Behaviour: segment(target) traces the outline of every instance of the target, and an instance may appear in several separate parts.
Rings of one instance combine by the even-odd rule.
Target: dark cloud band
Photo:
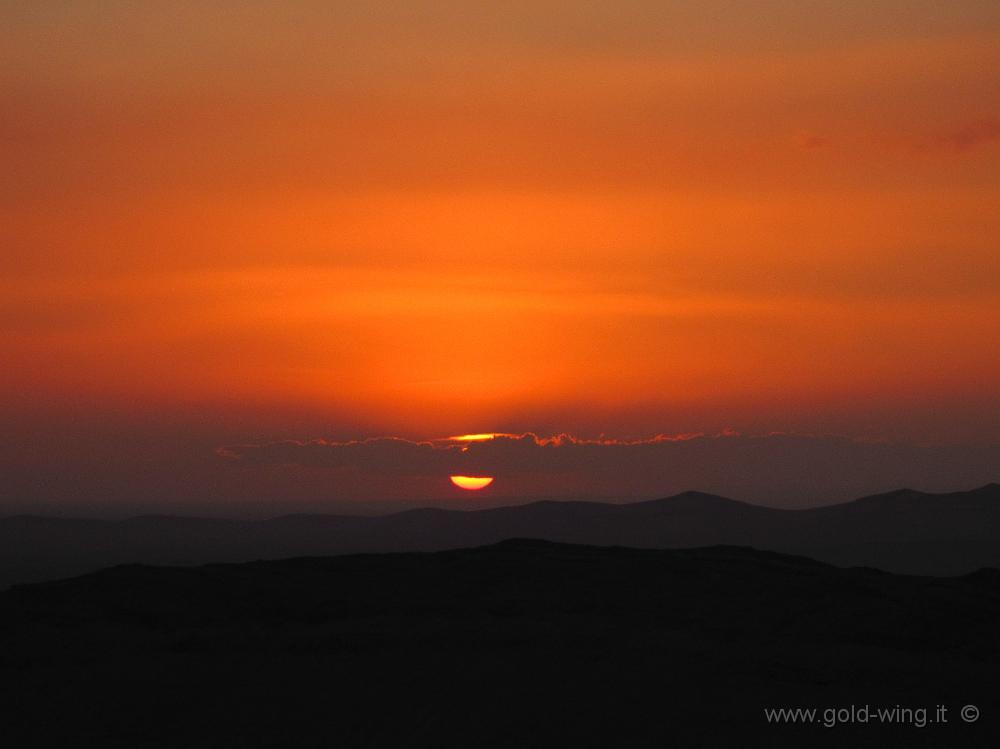
[[[996,447],[969,448],[953,446],[927,447],[904,443],[866,441],[826,435],[741,435],[729,432],[717,435],[660,435],[643,441],[587,440],[565,435],[544,438],[534,434],[499,435],[487,440],[463,442],[452,439],[422,442],[396,438],[378,438],[345,442],[319,440],[220,447],[219,454],[230,460],[249,465],[292,465],[345,469],[363,473],[402,476],[487,475],[512,478],[541,474],[564,474],[581,483],[592,480],[608,486],[646,487],[650,490],[694,488],[757,496],[771,488],[824,486],[932,486],[943,480],[951,485],[995,480],[993,467],[999,464],[1000,450]]]

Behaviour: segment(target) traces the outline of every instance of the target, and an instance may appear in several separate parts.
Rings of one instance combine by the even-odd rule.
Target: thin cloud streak
[[[988,144],[995,141],[1000,140],[1000,118],[990,117],[969,124],[938,136],[935,142],[939,147],[947,148],[959,152],[965,152],[982,145]]]

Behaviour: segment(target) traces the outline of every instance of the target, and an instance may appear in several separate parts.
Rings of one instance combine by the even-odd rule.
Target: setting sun
[[[493,477],[479,477],[457,476],[451,476],[450,479],[452,483],[460,488],[468,490],[479,490],[484,488],[493,482]]]

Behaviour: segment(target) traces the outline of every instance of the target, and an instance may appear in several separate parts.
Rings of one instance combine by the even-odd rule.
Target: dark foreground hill
[[[627,504],[544,502],[479,511],[417,510],[379,517],[292,515],[257,522],[154,516],[111,521],[16,517],[0,520],[0,586],[63,577],[121,563],[186,564],[367,552],[429,551],[489,544],[513,537],[535,538],[568,543],[659,548],[740,545],[812,557],[835,564],[871,566],[894,572],[943,575],[963,574],[985,566],[1000,566],[1000,485],[992,484],[975,490],[936,495],[904,490],[838,505],[798,511],[772,509],[696,492],[660,500]]]
[[[195,747],[842,747],[993,747],[1000,741],[1000,573],[990,569],[959,578],[907,577],[865,569],[840,569],[806,559],[731,547],[667,551],[571,546],[535,541],[510,541],[488,547],[444,552],[310,558],[191,568],[118,567],[70,580],[18,587],[0,595],[0,700],[5,746]],[[766,709],[815,708],[815,722],[792,724],[768,721]],[[975,704],[982,716],[974,724],[962,721],[961,708]],[[868,723],[846,722],[853,706],[855,721],[867,712]]]

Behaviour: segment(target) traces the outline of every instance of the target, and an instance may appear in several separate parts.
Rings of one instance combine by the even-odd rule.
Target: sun
[[[494,478],[491,477],[450,476],[451,482],[458,487],[467,490],[479,490],[484,488],[493,482]]]

